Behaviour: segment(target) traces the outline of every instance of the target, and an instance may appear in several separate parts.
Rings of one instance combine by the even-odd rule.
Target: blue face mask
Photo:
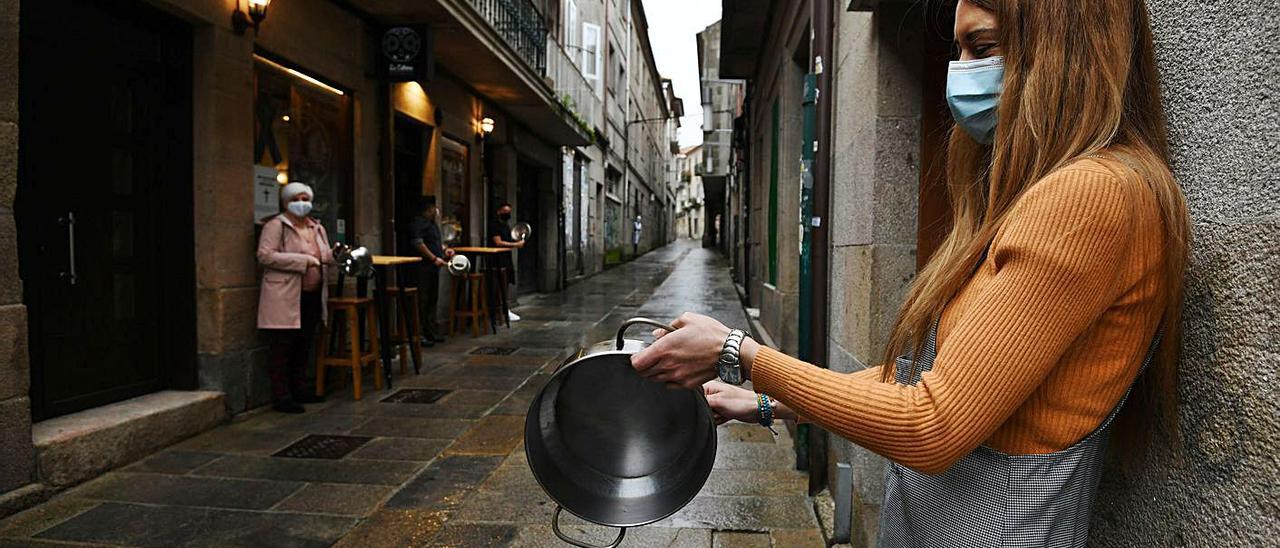
[[[997,109],[1002,89],[1004,69],[1002,56],[970,61],[952,61],[949,66],[947,82],[947,100],[956,122],[962,128],[976,141],[987,146],[993,142],[997,119]]]

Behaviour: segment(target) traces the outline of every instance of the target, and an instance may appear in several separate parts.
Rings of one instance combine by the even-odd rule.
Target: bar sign
[[[405,82],[412,81],[425,82],[431,79],[434,70],[433,49],[433,37],[427,25],[422,24],[388,26],[383,32],[380,43],[378,66],[380,75],[388,81],[395,82]]]

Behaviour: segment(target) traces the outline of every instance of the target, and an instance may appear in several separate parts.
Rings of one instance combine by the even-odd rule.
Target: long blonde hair
[[[1159,353],[1137,384],[1118,426],[1124,432],[1115,439],[1134,441],[1133,451],[1123,452],[1137,461],[1155,425],[1169,440],[1177,437],[1177,371],[1183,279],[1189,235],[1189,221],[1182,195],[1168,167],[1168,143],[1148,13],[1143,0],[1097,0],[1065,2],[1034,0],[967,0],[997,16],[1000,47],[1004,54],[1005,73],[994,146],[982,146],[956,127],[951,131],[946,169],[953,223],[950,233],[915,279],[891,332],[885,355],[884,382],[893,380],[893,357],[908,350],[919,350],[930,327],[973,272],[1014,202],[1034,183],[1071,162],[1086,156],[1112,157],[1135,170],[1151,188],[1160,206],[1165,230],[1163,340]]]

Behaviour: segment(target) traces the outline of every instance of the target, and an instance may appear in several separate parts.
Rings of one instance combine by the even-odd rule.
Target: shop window
[[[440,204],[443,220],[459,222],[462,227],[460,242],[469,242],[468,222],[469,218],[468,182],[469,151],[468,146],[460,141],[446,137],[442,140],[441,153],[441,176],[437,203]]]
[[[353,242],[353,130],[351,98],[349,94],[307,73],[261,55],[255,55],[254,73],[255,93],[255,121],[254,160],[257,179],[269,179],[274,176],[279,186],[294,181],[306,183],[315,190],[313,215],[323,223],[332,242]],[[274,194],[257,199],[259,217],[272,214]],[[256,187],[255,192],[271,193]]]

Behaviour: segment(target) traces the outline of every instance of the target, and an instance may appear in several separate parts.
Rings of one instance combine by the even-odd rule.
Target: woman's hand
[[[307,255],[308,263],[308,267],[317,267],[321,266],[321,262],[319,258],[318,258],[313,255]]]
[[[739,387],[730,385],[717,380],[706,382],[702,387],[707,401],[712,411],[717,425],[733,420],[750,423],[757,423],[759,419],[757,396],[755,392]]]
[[[446,261],[438,257],[436,257],[433,261],[433,265],[437,267],[444,267],[447,263]]]
[[[649,379],[693,390],[699,389],[702,384],[717,377],[715,366],[730,329],[714,319],[706,316],[686,312],[672,323],[676,330],[668,333],[662,330],[654,331],[657,342],[631,357],[631,363],[639,374]]]

